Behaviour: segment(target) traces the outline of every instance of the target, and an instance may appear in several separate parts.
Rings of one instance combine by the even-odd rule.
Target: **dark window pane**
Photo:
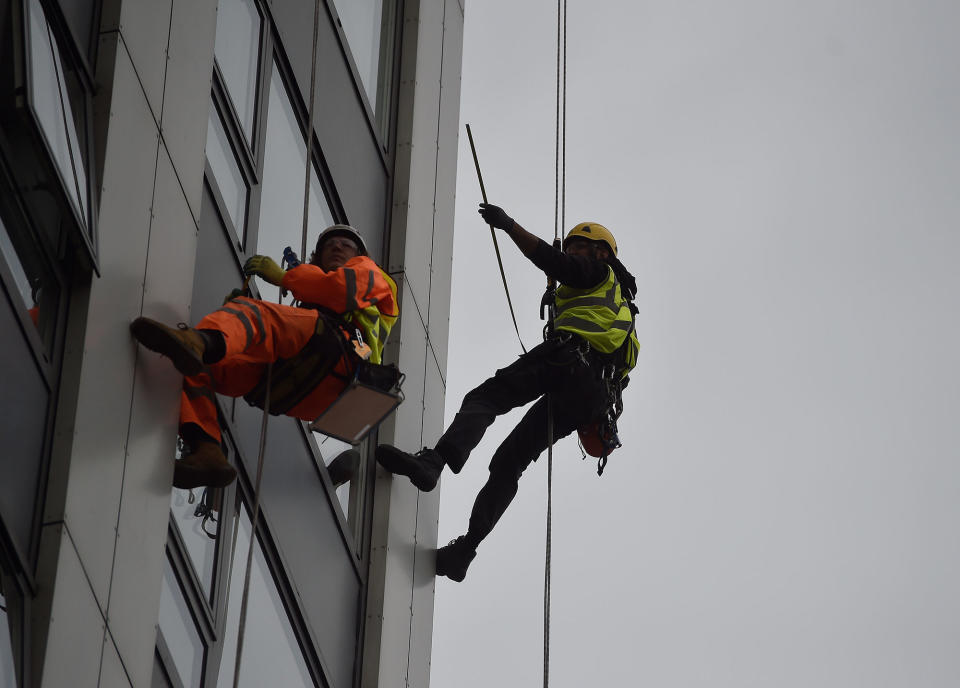
[[[30,51],[31,71],[31,101],[45,138],[60,172],[63,185],[79,217],[83,228],[87,227],[87,178],[74,109],[68,91],[62,62],[39,0],[29,0]]]
[[[40,333],[42,339],[47,346],[46,353],[50,353],[53,340],[60,295],[59,284],[47,268],[31,236],[25,229],[22,219],[5,207],[0,207],[0,254],[8,269],[20,301],[11,299],[18,307],[26,310],[27,314]],[[11,218],[9,225],[5,216]]]
[[[11,300],[4,290],[0,289],[0,332],[5,333],[0,339],[0,378],[3,382],[4,395],[0,395],[0,437],[4,438],[3,449],[3,476],[0,480],[0,516],[24,557],[31,551],[35,508],[43,458],[44,437],[49,399],[49,391],[37,365],[32,351],[11,308]]]

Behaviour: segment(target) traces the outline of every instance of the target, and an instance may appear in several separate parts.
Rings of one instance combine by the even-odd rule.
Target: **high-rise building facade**
[[[434,442],[442,431],[449,311],[463,19],[463,0],[0,0],[0,467],[0,686],[233,686],[265,686],[427,686],[429,677],[438,499],[378,470],[371,457],[374,441],[388,441],[410,449]],[[405,373],[403,404],[359,447],[360,462],[345,473],[327,466],[350,446],[283,415],[272,417],[262,435],[263,412],[238,399],[217,397],[225,448],[240,477],[224,490],[173,490],[181,378],[169,361],[136,345],[127,328],[136,316],[194,324],[242,282],[241,265],[254,253],[278,258],[287,245],[306,258],[324,226],[347,222],[362,233],[373,257],[398,283],[401,313],[384,354]],[[284,299],[277,289],[258,281],[260,299]],[[262,487],[254,489],[262,454]]]

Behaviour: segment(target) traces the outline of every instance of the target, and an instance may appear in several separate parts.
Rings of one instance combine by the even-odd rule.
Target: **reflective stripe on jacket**
[[[588,341],[593,349],[608,354],[617,351],[626,341],[629,333],[630,340],[625,351],[625,373],[635,366],[639,345],[636,335],[632,330],[633,320],[628,302],[622,295],[620,285],[612,268],[608,268],[607,279],[590,289],[575,289],[562,285],[557,289],[555,326],[557,330],[568,331],[578,335]]]

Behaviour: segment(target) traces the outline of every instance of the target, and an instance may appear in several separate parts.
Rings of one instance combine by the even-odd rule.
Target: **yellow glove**
[[[274,260],[269,257],[260,255],[254,255],[245,262],[243,269],[244,275],[255,275],[260,277],[269,283],[277,286],[281,285],[285,272]]]

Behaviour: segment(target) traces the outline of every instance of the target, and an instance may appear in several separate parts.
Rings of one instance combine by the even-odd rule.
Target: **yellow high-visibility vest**
[[[359,327],[363,335],[365,343],[371,347],[371,353],[370,362],[377,364],[382,363],[382,353],[388,337],[398,317],[380,312],[374,304],[362,309],[357,309],[348,313],[344,317],[345,321]],[[393,295],[394,304],[396,303],[398,289],[394,280],[385,272],[381,270],[381,274],[387,283]]]
[[[588,341],[593,349],[607,354],[615,352],[626,342],[624,375],[635,366],[639,344],[633,326],[633,319],[627,300],[623,297],[620,284],[612,268],[608,267],[607,279],[592,288],[576,289],[561,285],[556,291],[556,306],[555,329],[576,334]]]

